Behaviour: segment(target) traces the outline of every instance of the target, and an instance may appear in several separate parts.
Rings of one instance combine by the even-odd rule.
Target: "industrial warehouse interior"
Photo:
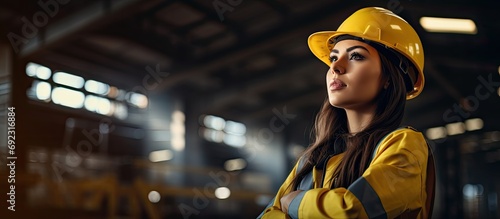
[[[423,44],[425,55],[425,86],[420,96],[407,102],[403,123],[422,132],[432,149],[436,164],[436,192],[432,218],[499,218],[500,168],[500,25],[498,21],[500,1],[412,0],[353,1],[327,0],[310,1],[274,0],[106,0],[94,1],[74,0],[2,1],[0,8],[0,191],[0,218],[117,218],[256,218],[273,198],[301,154],[310,144],[314,119],[326,97],[325,77],[328,67],[312,54],[307,45],[308,36],[317,31],[334,30],[356,10],[371,6],[387,8],[403,18],[415,28]],[[437,18],[457,18],[453,20],[431,20]]]

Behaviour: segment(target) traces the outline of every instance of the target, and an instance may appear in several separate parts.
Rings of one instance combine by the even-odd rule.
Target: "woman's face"
[[[330,54],[330,59],[332,63],[326,77],[327,90],[330,104],[335,107],[347,109],[361,109],[365,107],[369,108],[374,106],[376,97],[382,88],[381,65],[379,55],[376,49],[365,43],[355,40],[348,39],[336,43]]]

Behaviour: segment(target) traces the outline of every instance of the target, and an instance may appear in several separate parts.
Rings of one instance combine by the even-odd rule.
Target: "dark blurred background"
[[[307,36],[319,30],[335,30],[345,18],[361,7],[376,6],[388,8],[407,20],[418,32],[424,45],[426,86],[422,94],[416,99],[408,101],[404,122],[420,130],[429,140],[437,161],[437,189],[434,218],[500,218],[498,199],[500,176],[498,172],[500,161],[500,50],[498,13],[500,5],[499,1],[409,1],[405,0],[359,1],[214,0],[206,1],[116,0],[85,1],[80,0],[3,1],[0,5],[0,165],[1,218],[255,218],[274,195],[302,151],[308,146],[313,119],[326,95],[324,78],[327,67],[312,55],[307,46]],[[431,30],[425,25],[440,24],[423,17],[457,18],[468,19],[459,24],[445,23],[446,30]],[[15,204],[15,213],[7,208]]]

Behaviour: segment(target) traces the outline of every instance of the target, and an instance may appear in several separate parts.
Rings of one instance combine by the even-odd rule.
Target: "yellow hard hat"
[[[414,98],[420,94],[424,86],[424,76],[423,72],[424,64],[424,54],[422,45],[419,37],[414,29],[403,19],[387,9],[376,7],[369,7],[358,10],[346,19],[339,27],[336,31],[324,31],[313,33],[308,39],[308,45],[313,54],[330,67],[329,55],[335,44],[335,38],[341,35],[350,35],[382,44],[387,48],[394,50],[405,57],[412,62],[418,72],[418,76],[413,83],[413,90],[407,91],[407,100]]]

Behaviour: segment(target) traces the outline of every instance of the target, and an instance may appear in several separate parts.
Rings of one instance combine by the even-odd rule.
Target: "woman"
[[[431,217],[434,185],[434,167],[430,151],[422,134],[411,128],[401,126],[406,100],[418,96],[424,85],[423,67],[424,63],[423,49],[419,38],[414,29],[405,21],[390,11],[382,8],[371,7],[358,10],[343,22],[337,31],[330,31],[314,33],[309,38],[308,43],[313,54],[330,67],[326,74],[327,92],[328,96],[316,118],[314,130],[315,139],[301,157],[281,187],[273,200],[259,217],[268,218],[426,218]]]

